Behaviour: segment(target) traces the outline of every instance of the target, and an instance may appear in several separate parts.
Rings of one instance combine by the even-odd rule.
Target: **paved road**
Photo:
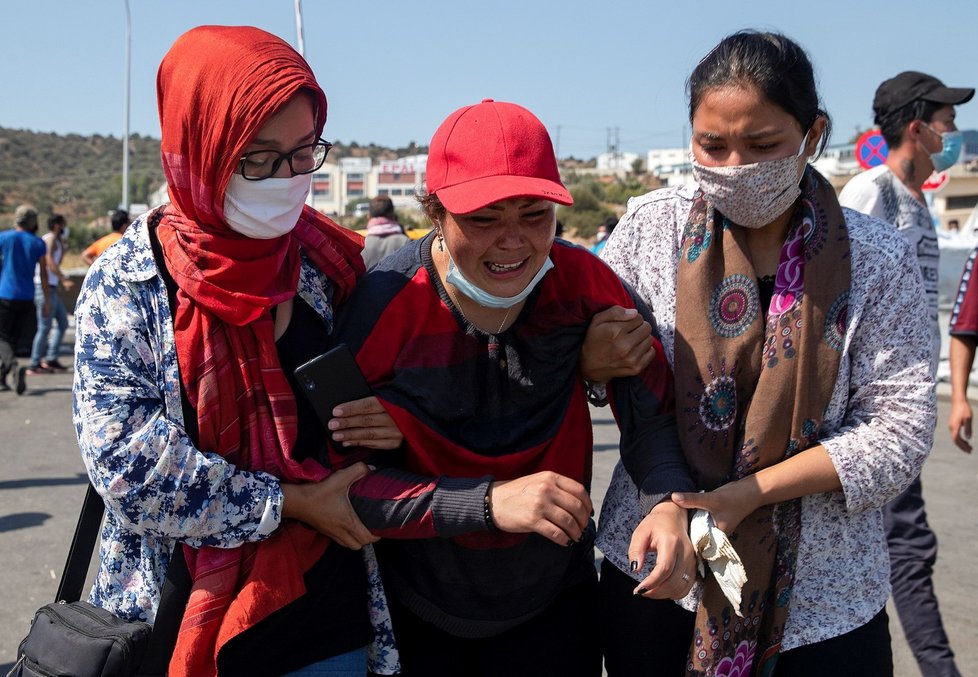
[[[0,675],[14,660],[17,643],[26,632],[35,609],[53,598],[86,484],[70,420],[70,373],[32,378],[25,396],[0,392],[0,576],[5,601],[0,606]],[[952,447],[946,431],[939,426],[936,447],[924,470],[924,485],[930,520],[941,540],[941,554],[935,577],[945,620],[962,675],[978,675],[978,629],[973,622],[972,611],[976,597],[970,575],[978,570],[978,459],[960,453]],[[605,411],[595,411],[596,458],[594,476],[594,494],[600,502],[617,456],[617,430]],[[898,622],[892,624],[897,677],[910,677],[919,674],[902,637]],[[940,406],[941,421],[947,416],[946,399]]]

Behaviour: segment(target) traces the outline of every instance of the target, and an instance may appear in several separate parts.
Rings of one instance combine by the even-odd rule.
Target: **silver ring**
[[[684,572],[682,575],[682,580],[687,583],[690,581],[690,577],[689,574]]]

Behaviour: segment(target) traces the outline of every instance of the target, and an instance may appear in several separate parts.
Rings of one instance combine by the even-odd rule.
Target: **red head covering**
[[[241,470],[268,472],[285,481],[321,480],[328,472],[311,460],[300,464],[292,459],[296,412],[293,394],[278,361],[270,308],[295,295],[300,265],[299,248],[334,282],[334,303],[348,295],[362,270],[362,239],[306,206],[291,234],[268,240],[250,239],[231,230],[223,221],[224,192],[243,152],[270,117],[299,92],[307,92],[315,102],[317,136],[323,131],[327,102],[306,61],[283,40],[254,27],[202,26],[189,31],[177,39],[160,66],[157,85],[162,132],[161,154],[171,200],[157,229],[166,264],[178,287],[174,317],[176,348],[183,386],[198,419],[200,450],[220,454]],[[327,539],[298,523],[285,523],[267,540],[233,549],[204,548],[187,552],[194,585],[169,674],[216,675],[216,656],[224,642],[304,593],[302,574],[323,554]]]

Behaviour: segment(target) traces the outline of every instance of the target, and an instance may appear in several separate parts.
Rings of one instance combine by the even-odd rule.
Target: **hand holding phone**
[[[327,427],[335,407],[341,404],[371,396],[372,392],[348,347],[343,343],[329,351],[297,367],[294,372],[296,380],[315,410],[323,426]]]

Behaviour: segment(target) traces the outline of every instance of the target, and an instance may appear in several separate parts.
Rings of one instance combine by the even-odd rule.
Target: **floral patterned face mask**
[[[797,199],[801,193],[797,159],[804,154],[808,136],[807,132],[796,154],[779,159],[750,164],[718,167],[708,167],[692,159],[694,178],[711,205],[734,223],[749,228],[760,228],[770,223],[787,210]]]

